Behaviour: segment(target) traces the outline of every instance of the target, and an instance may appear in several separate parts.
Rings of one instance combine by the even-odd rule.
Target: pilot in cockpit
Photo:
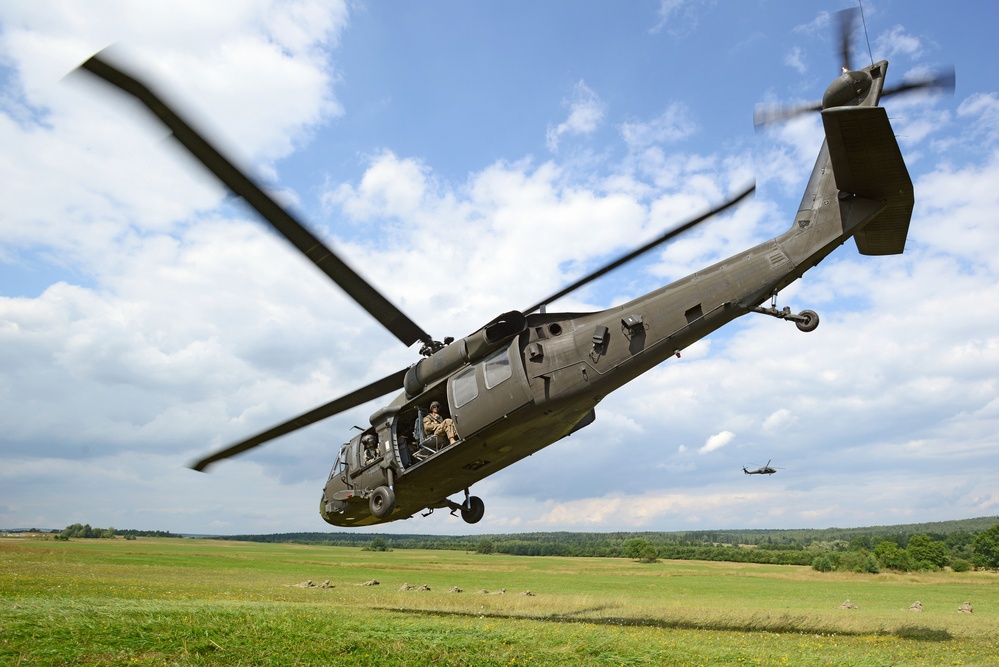
[[[364,448],[363,453],[363,464],[366,465],[373,462],[378,456],[378,438],[373,434],[367,434],[362,437],[361,442]]]

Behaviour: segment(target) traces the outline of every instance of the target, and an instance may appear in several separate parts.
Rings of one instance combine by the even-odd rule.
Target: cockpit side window
[[[483,363],[485,385],[487,389],[491,389],[512,376],[512,371],[508,348],[504,348],[489,356]]]

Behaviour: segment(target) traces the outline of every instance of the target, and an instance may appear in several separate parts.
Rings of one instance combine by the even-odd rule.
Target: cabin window
[[[475,398],[477,396],[478,390],[475,375],[475,368],[474,366],[467,369],[454,377],[452,381],[452,392],[455,408],[459,408]]]
[[[504,348],[486,359],[483,364],[485,385],[487,389],[491,389],[512,376],[512,372],[508,348]]]

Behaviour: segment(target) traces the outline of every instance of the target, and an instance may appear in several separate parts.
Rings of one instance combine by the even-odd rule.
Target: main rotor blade
[[[251,179],[224,156],[161,98],[142,82],[107,62],[98,53],[83,63],[81,67],[138,99],[169,129],[177,140],[235,194],[242,198],[272,226],[378,321],[407,346],[419,340],[429,344],[433,342],[431,337],[348,266],[297,220],[268,195]]]
[[[562,290],[535,304],[522,312],[526,315],[536,311],[542,306],[562,297],[651,250],[658,246],[714,216],[719,214],[740,202],[754,191],[756,186],[754,184],[744,191],[720,206],[679,226],[633,251],[622,256],[594,272],[578,280]]]
[[[351,393],[341,397],[247,439],[232,445],[194,463],[191,468],[197,471],[204,471],[207,466],[213,463],[233,456],[263,444],[271,440],[322,420],[387,394],[402,387],[407,368],[394,373]]]

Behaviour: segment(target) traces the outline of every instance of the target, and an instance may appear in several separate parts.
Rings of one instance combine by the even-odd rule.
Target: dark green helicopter
[[[594,422],[596,406],[606,395],[738,317],[754,311],[792,322],[802,331],[814,331],[820,320],[815,312],[777,309],[777,294],[851,237],[863,255],[885,255],[902,253],[913,207],[913,187],[885,110],[877,105],[883,95],[917,88],[953,86],[953,75],[885,90],[886,60],[854,71],[849,65],[844,27],[843,72],[828,88],[819,106],[826,138],[789,229],[783,234],[622,305],[592,313],[546,312],[544,306],[740,202],[754,190],[752,186],[717,208],[691,220],[526,309],[504,313],[464,338],[436,341],[354,271],[195,130],[146,85],[97,54],[81,66],[140,100],[166,125],[181,144],[406,346],[421,341],[423,360],[203,459],[191,466],[197,470],[392,392],[402,392],[370,416],[370,425],[340,447],[319,503],[322,519],[336,526],[363,526],[408,518],[419,512],[447,508],[472,524],[483,518],[484,502],[468,492],[473,484]],[[768,111],[757,122],[766,122],[788,114]]]

